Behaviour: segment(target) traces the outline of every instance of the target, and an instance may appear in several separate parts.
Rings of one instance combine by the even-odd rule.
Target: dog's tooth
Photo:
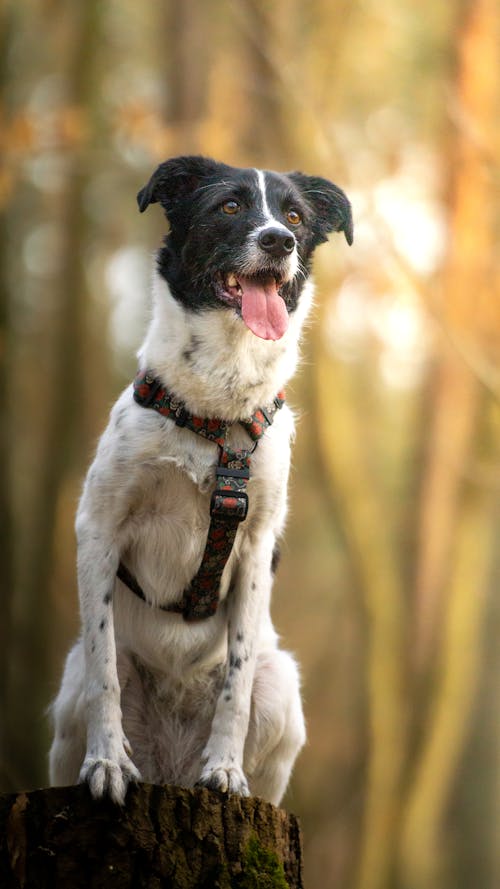
[[[229,274],[227,278],[227,282],[228,286],[232,287],[236,287],[238,283],[236,277],[232,272],[231,274]]]

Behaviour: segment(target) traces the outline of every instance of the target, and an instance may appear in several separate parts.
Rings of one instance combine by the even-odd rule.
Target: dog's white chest
[[[130,509],[122,530],[125,548],[124,558],[143,588],[149,600],[164,604],[179,599],[182,592],[188,585],[201,559],[207,535],[209,520],[209,493],[201,490],[204,485],[209,489],[212,475],[209,471],[197,474],[191,466],[189,474],[174,462],[162,461],[141,473],[141,483],[130,503]],[[193,475],[197,478],[198,484],[194,482]]]

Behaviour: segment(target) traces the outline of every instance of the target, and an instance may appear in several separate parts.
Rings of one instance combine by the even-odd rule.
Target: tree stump
[[[0,794],[0,886],[4,889],[151,889],[278,889],[303,889],[300,829],[296,817],[259,799],[222,795],[202,788],[191,790],[170,786],[140,784],[129,789],[125,806],[121,808],[108,801],[93,801],[86,786],[47,789],[15,794]]]

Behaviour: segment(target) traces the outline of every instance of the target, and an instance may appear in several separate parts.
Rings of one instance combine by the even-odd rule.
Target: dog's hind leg
[[[278,650],[267,650],[257,658],[252,694],[252,702],[249,728],[245,746],[244,769],[248,779],[251,794],[265,799],[276,805],[280,803],[286,789],[296,757],[305,742],[306,734],[300,694],[298,671],[295,660],[289,653]]]
[[[85,755],[86,739],[84,688],[84,657],[83,646],[80,639],[68,654],[60,690],[50,709],[54,724],[54,738],[49,756],[49,772],[51,785],[60,786],[71,785],[77,783],[80,769]]]

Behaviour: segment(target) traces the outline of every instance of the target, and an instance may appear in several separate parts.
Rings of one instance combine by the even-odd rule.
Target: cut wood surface
[[[130,788],[124,808],[120,808],[108,801],[93,801],[85,786],[39,790],[14,794],[0,794],[0,886],[4,889],[84,889],[135,887],[189,889],[197,887],[208,889],[287,889],[303,889],[300,829],[296,817],[259,799],[246,799],[214,793],[204,789],[189,790],[175,787],[141,784]]]

